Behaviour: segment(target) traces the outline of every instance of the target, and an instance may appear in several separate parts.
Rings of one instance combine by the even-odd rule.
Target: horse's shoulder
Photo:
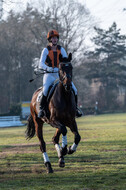
[[[39,87],[34,93],[33,95],[38,94],[41,90],[42,92],[43,87]]]
[[[38,94],[41,94],[43,87],[39,87],[34,93],[32,97],[32,99],[38,99],[36,98],[40,95]]]

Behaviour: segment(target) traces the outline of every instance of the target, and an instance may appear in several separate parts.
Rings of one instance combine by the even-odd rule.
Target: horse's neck
[[[70,98],[71,100],[71,95],[74,93],[70,90],[71,91],[66,91],[62,83],[59,83],[59,85],[60,95],[64,97],[64,98],[69,100]]]
[[[59,83],[56,87],[54,94],[52,98],[53,104],[55,108],[62,110],[66,109],[67,111],[75,108],[75,100],[73,92],[71,91],[67,92],[67,90],[66,92],[62,84]]]

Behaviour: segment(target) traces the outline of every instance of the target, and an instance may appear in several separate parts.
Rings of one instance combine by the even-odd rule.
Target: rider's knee
[[[48,88],[44,88],[43,86],[43,95],[46,96],[47,96],[48,90]]]

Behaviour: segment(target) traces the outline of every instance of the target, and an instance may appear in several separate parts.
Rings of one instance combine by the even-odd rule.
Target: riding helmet
[[[56,36],[59,40],[59,34],[56,30],[53,30],[49,31],[47,35],[47,40],[49,41],[52,37]]]

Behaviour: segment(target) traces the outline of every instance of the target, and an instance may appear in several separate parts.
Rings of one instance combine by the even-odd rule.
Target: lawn
[[[44,137],[47,144],[47,151],[54,170],[54,174],[47,174],[46,169],[43,163],[43,159],[39,147],[39,143],[37,137],[32,138],[30,141],[26,141],[25,134],[26,127],[0,128],[0,190],[10,190],[14,189],[17,190],[54,190],[52,189],[61,190],[126,190],[126,113],[123,114],[110,114],[94,116],[85,116],[77,120],[80,136],[81,134],[81,141],[76,152],[72,155],[66,155],[65,160],[66,165],[65,168],[59,168],[57,154],[54,146],[52,142],[52,138],[55,132],[55,129],[47,125],[44,125]],[[68,145],[71,145],[73,143],[74,137],[70,130],[68,130]]]

